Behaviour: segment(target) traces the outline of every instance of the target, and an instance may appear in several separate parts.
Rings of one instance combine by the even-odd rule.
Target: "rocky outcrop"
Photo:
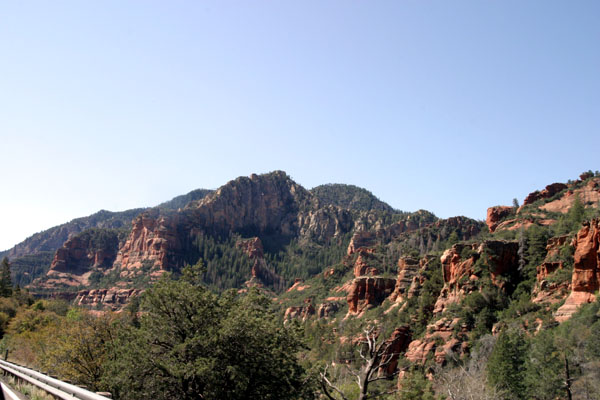
[[[567,213],[573,205],[578,200],[586,207],[592,207],[597,208],[600,201],[600,179],[590,179],[583,187],[568,190],[564,195],[557,199],[547,203],[539,208],[545,211],[554,212]]]
[[[302,291],[307,289],[310,288],[310,285],[305,284],[303,279],[299,278],[296,278],[294,281],[293,285],[287,290],[287,292],[298,291]]]
[[[551,277],[558,271],[564,269],[564,261],[557,261],[561,247],[564,246],[568,238],[568,235],[554,237],[549,239],[546,248],[547,253],[543,263],[536,267],[536,283],[532,295],[532,302],[538,304],[544,303],[553,304],[564,299],[568,294],[570,290],[570,282],[553,282]]]
[[[315,314],[315,309],[312,304],[312,300],[310,298],[305,300],[303,306],[289,307],[286,310],[284,316],[284,323],[292,320],[293,319],[301,319],[303,322]]]
[[[434,308],[434,313],[442,313],[448,305],[459,302],[467,294],[480,288],[477,282],[481,279],[482,270],[474,268],[476,262],[482,258],[480,267],[488,270],[493,283],[502,288],[505,280],[496,279],[502,275],[506,275],[517,272],[518,266],[518,243],[498,240],[487,240],[481,243],[466,244],[460,243],[445,251],[441,257],[444,286]]]
[[[76,305],[94,308],[107,308],[114,311],[120,309],[129,302],[132,297],[139,296],[143,291],[139,289],[131,289],[114,287],[109,289],[105,289],[85,290],[78,292],[74,302]]]
[[[119,212],[113,212],[102,210],[89,216],[75,219],[69,222],[46,230],[35,234],[15,246],[11,249],[7,251],[6,256],[12,259],[47,251],[53,252],[62,247],[65,242],[71,237],[91,228],[116,229],[126,227],[131,223],[131,220],[145,210],[140,208]]]
[[[47,275],[34,281],[30,287],[35,291],[43,291],[62,290],[66,287],[75,287],[88,285],[91,274],[96,271],[102,273],[111,267],[116,257],[119,245],[119,239],[117,231],[109,229],[103,229],[93,228],[71,237],[57,250]]]
[[[509,216],[515,212],[515,208],[507,206],[496,206],[488,208],[487,213],[486,223],[490,232],[493,233],[496,229],[502,220]]]
[[[262,287],[267,286],[279,289],[283,288],[284,284],[284,279],[269,268],[264,257],[264,252],[262,243],[260,238],[256,237],[251,239],[239,240],[236,245],[254,262],[251,271],[251,278],[244,283],[248,287]]]
[[[398,262],[398,276],[393,293],[389,296],[391,301],[400,303],[408,299],[410,290],[419,284],[418,274],[421,269],[421,264],[418,259],[410,257],[401,257]]]
[[[361,247],[357,251],[358,255],[353,266],[354,279],[343,286],[347,293],[346,299],[349,305],[349,310],[347,316],[352,315],[356,315],[361,316],[365,310],[381,304],[393,291],[395,284],[395,279],[378,276],[379,270],[371,265],[374,262],[380,263],[372,249]]]
[[[166,270],[179,266],[183,261],[183,256],[197,234],[228,234],[232,232],[253,236],[268,235],[276,235],[283,238],[296,238],[324,242],[348,232],[353,226],[352,216],[349,211],[330,206],[320,208],[318,200],[301,186],[292,181],[284,172],[277,171],[272,173],[239,178],[225,185],[200,200],[191,202],[182,210],[175,212],[152,210],[141,215],[134,220],[131,233],[126,243],[120,250],[115,264],[120,265],[123,277],[135,275],[140,268],[145,265],[155,269]],[[264,282],[277,280],[261,262],[257,262],[252,275]]]
[[[366,275],[375,276],[379,274],[378,269],[371,264],[378,263],[377,257],[372,250],[368,249],[361,248],[358,253],[358,256],[355,262],[353,271],[355,277],[366,276]]]
[[[428,359],[432,359],[439,364],[444,364],[448,355],[452,353],[459,355],[465,354],[467,349],[466,334],[466,328],[458,325],[460,322],[460,318],[449,319],[443,318],[427,326],[426,335],[421,339],[412,341],[408,346],[405,356],[411,362],[417,364],[424,365]]]
[[[386,313],[390,311],[407,300],[419,295],[426,278],[425,273],[431,262],[435,257],[431,256],[425,256],[424,258],[418,259],[411,257],[401,257],[398,262],[398,275],[393,293],[389,297],[390,301],[394,303],[391,308],[386,311]]]
[[[385,351],[382,358],[384,366],[379,371],[379,375],[391,376],[395,373],[398,367],[398,361],[401,354],[406,351],[411,340],[410,328],[407,326],[402,326],[395,329],[390,338],[386,340],[386,344]]]
[[[323,208],[299,213],[297,219],[297,223],[300,228],[299,233],[300,239],[304,241],[314,241],[318,243],[323,243],[332,238],[339,237],[353,228],[353,220],[351,214],[346,210],[340,209],[330,205]]]
[[[573,273],[571,285],[571,292],[564,304],[556,311],[555,318],[561,322],[567,320],[582,304],[589,303],[595,300],[595,292],[599,290],[600,286],[600,220],[597,219],[590,222],[586,222],[577,234],[574,244],[575,250],[574,256]]]
[[[349,305],[348,315],[362,316],[363,312],[382,303],[394,290],[396,281],[394,279],[377,276],[373,277],[366,277],[362,276],[354,279],[349,286],[348,293],[346,299]]]
[[[536,191],[531,193],[524,199],[523,206],[533,203],[541,199],[546,199],[552,197],[563,190],[568,188],[567,184],[559,183],[554,183],[547,186],[541,191]]]
[[[331,301],[327,302],[327,301],[320,305],[317,312],[317,316],[319,319],[328,318],[332,316],[339,310],[340,306],[340,304],[336,301]]]
[[[294,236],[299,232],[298,217],[301,208],[310,209],[318,209],[318,202],[304,188],[293,181],[282,171],[277,171],[272,173],[261,175],[254,174],[249,177],[241,177],[228,183],[198,202],[192,202],[185,208],[191,212],[197,225],[206,229],[217,233],[238,232],[246,232],[257,236],[267,232],[289,237]]]
[[[376,239],[377,237],[375,232],[369,231],[359,231],[354,233],[349,243],[347,251],[347,255],[352,255],[360,249],[368,248],[374,246],[376,243]]]
[[[121,277],[130,277],[139,274],[142,267],[153,269],[167,270],[175,266],[182,251],[191,240],[191,232],[186,233],[182,227],[189,224],[184,214],[176,213],[171,213],[167,215],[162,215],[157,208],[139,215],[132,223],[132,229],[128,239],[119,251],[115,263],[121,267]]]
[[[117,254],[119,243],[118,235],[115,231],[109,230],[92,230],[70,238],[63,245],[55,254],[49,273],[58,272],[67,272],[79,275],[88,271],[92,268],[108,268],[112,266]]]

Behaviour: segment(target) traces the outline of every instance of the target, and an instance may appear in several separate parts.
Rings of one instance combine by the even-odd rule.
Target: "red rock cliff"
[[[574,245],[575,249],[573,271],[573,275],[571,285],[571,292],[564,305],[557,310],[555,317],[558,321],[565,321],[574,313],[580,305],[594,301],[595,299],[594,293],[600,289],[600,220],[597,219],[590,222],[586,222],[577,235]]]
[[[244,251],[244,252],[253,262],[251,273],[251,278],[245,283],[247,287],[259,286],[257,287],[272,286],[278,289],[284,288],[284,279],[269,268],[264,257],[264,252],[262,243],[259,237],[255,237],[256,238],[242,240],[238,241],[236,245]]]
[[[518,243],[498,240],[487,240],[479,244],[457,244],[444,252],[441,258],[443,276],[445,284],[434,307],[434,313],[442,313],[449,304],[458,302],[467,294],[478,289],[477,281],[481,278],[481,271],[477,271],[473,268],[475,264],[481,257],[485,257],[482,263],[488,266],[492,282],[501,287],[504,285],[497,277],[512,272],[518,268]]]
[[[69,238],[56,252],[49,271],[44,279],[38,279],[31,285],[32,289],[57,290],[65,286],[77,286],[88,285],[90,275],[95,271],[103,272],[111,267],[116,257],[119,244],[119,240],[116,231],[107,229],[91,229]]]
[[[493,233],[496,229],[502,220],[510,215],[515,212],[515,208],[506,206],[496,206],[488,208],[487,213],[486,223],[490,232]]]

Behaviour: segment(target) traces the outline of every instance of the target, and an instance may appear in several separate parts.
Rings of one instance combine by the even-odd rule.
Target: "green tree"
[[[525,381],[529,394],[529,398],[539,400],[552,400],[564,394],[564,357],[554,343],[554,336],[552,332],[546,330],[541,332],[533,338],[525,365],[526,371]]]
[[[432,387],[432,382],[427,379],[421,371],[413,370],[402,381],[398,396],[398,400],[433,400],[435,399]]]
[[[138,328],[132,326],[122,332],[114,343],[104,380],[107,386],[117,398],[128,399],[251,399],[299,399],[312,397],[307,375],[295,356],[302,346],[296,332],[283,326],[269,310],[270,301],[253,289],[243,297],[233,291],[217,296],[201,286],[202,270],[196,266],[194,270],[187,268],[179,280],[164,278],[146,292],[141,303],[142,316]]]
[[[5,297],[10,297],[12,294],[12,285],[10,265],[8,258],[4,257],[1,263],[0,272],[0,296]]]
[[[528,346],[527,342],[522,331],[518,329],[509,328],[501,332],[488,361],[487,370],[488,379],[491,385],[506,393],[504,397],[506,399],[514,400],[526,398],[526,387],[524,382],[525,372],[525,362]]]

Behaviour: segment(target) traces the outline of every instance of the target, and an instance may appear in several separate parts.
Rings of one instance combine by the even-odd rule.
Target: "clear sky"
[[[238,176],[281,169],[307,188],[326,183],[348,183],[367,188],[381,199],[401,210],[427,209],[442,217],[462,215],[484,220],[487,206],[506,204],[552,182],[574,179],[585,169],[600,170],[600,1],[322,1],[9,1],[0,2],[0,249],[6,249],[36,232],[104,208],[115,211],[156,204],[196,188],[215,188]]]

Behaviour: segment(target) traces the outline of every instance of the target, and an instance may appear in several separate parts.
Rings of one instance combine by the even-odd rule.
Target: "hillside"
[[[325,184],[313,188],[309,191],[318,198],[324,205],[333,205],[342,208],[352,209],[358,211],[374,211],[395,212],[392,207],[379,199],[367,190],[353,185],[341,184]]]
[[[363,361],[359,354],[369,340],[383,345],[375,382],[369,390],[372,394],[388,392],[394,388],[415,391],[417,397],[397,397],[404,400],[443,393],[459,398],[469,398],[465,388],[477,390],[479,398],[530,399],[562,399],[567,389],[579,398],[596,398],[600,393],[594,370],[600,363],[600,342],[593,340],[594,327],[600,326],[596,294],[600,288],[600,175],[586,172],[574,181],[552,184],[531,193],[518,205],[489,207],[485,223],[461,216],[441,220],[428,211],[402,212],[387,207],[367,191],[346,185],[327,185],[308,191],[282,171],[277,171],[267,174],[236,178],[214,191],[180,198],[170,206],[144,210],[132,220],[130,227],[88,229],[69,237],[54,254],[48,270],[39,273],[28,288],[38,296],[60,297],[98,312],[127,309],[134,313],[140,305],[139,296],[160,281],[190,284],[188,265],[198,272],[193,282],[221,297],[266,295],[272,315],[286,327],[302,326],[303,339],[308,345],[301,358],[305,364],[320,367],[322,385],[316,391],[322,395],[334,386],[350,397],[356,389],[351,371],[359,371]],[[569,388],[563,385],[565,358],[571,364]]]

